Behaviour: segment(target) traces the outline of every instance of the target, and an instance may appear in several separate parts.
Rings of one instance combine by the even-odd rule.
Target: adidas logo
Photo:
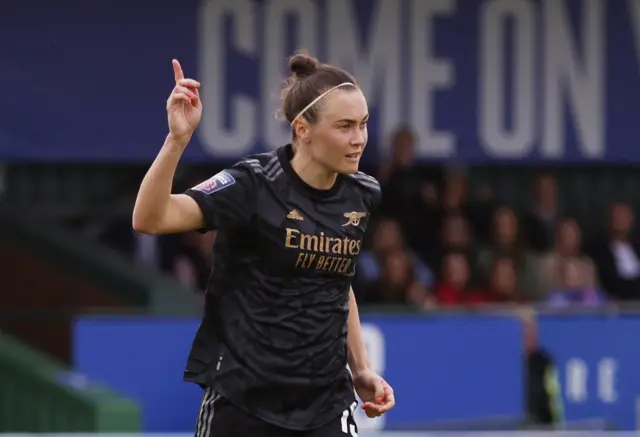
[[[304,220],[301,214],[295,209],[293,209],[288,213],[287,218],[293,220],[300,220],[298,221]]]

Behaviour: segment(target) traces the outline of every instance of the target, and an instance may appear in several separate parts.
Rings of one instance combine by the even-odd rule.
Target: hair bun
[[[290,58],[289,63],[289,69],[297,78],[302,79],[307,77],[313,74],[317,70],[319,63],[317,59],[309,55],[305,54],[297,54]]]

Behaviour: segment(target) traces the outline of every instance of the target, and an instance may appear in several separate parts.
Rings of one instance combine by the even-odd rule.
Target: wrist
[[[351,368],[352,377],[357,378],[362,375],[366,374],[372,371],[370,367],[366,366],[358,368]]]
[[[351,359],[349,365],[351,371],[354,377],[361,374],[368,372],[371,370],[368,360],[366,358],[361,360]]]
[[[165,141],[165,145],[172,148],[178,148],[184,150],[190,141],[191,139],[191,135],[187,135],[177,136],[169,133]]]

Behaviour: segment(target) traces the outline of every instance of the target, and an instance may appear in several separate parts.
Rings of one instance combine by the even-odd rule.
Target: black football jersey
[[[374,178],[363,173],[340,175],[331,190],[317,190],[306,184],[291,167],[292,149],[289,144],[273,152],[249,157],[186,192],[197,202],[204,214],[207,230],[218,230],[214,245],[214,263],[206,293],[205,314],[194,340],[185,372],[185,380],[212,387],[229,401],[268,422],[291,430],[307,430],[321,426],[341,414],[355,399],[352,381],[347,369],[347,326],[349,290],[365,232],[380,199],[380,186]]]

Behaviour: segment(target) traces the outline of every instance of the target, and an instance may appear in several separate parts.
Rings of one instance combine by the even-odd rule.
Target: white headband
[[[294,122],[299,118],[314,105],[324,97],[331,92],[341,87],[346,86],[356,86],[350,82],[345,82],[333,87],[329,89],[321,94],[312,101],[304,108],[303,108],[291,122],[291,126],[293,126]]]

